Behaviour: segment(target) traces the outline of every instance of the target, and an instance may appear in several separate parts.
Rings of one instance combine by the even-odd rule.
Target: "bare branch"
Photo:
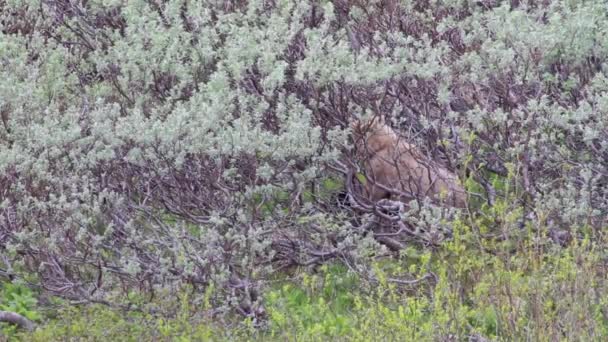
[[[15,312],[5,311],[0,311],[0,322],[4,322],[12,324],[17,326],[28,331],[33,331],[35,326],[34,323],[25,317]]]

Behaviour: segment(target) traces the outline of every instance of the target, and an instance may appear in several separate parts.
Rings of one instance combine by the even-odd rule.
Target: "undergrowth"
[[[604,235],[590,235],[581,230],[568,246],[561,246],[551,241],[546,230],[529,227],[511,233],[508,239],[476,233],[481,228],[460,222],[455,222],[453,239],[435,250],[408,248],[401,255],[379,260],[375,263],[373,279],[353,272],[353,265],[335,264],[322,266],[312,272],[304,269],[278,275],[265,292],[266,320],[259,324],[233,317],[221,322],[213,319],[213,312],[205,299],[193,300],[187,288],[176,298],[159,297],[137,307],[118,309],[99,304],[82,306],[61,306],[52,316],[42,317],[35,332],[28,334],[4,328],[4,332],[19,340],[36,341],[67,340],[170,341],[223,340],[397,340],[416,341],[479,338],[494,340],[603,340],[607,335],[608,323],[606,309],[606,239]],[[434,278],[407,286],[391,280],[408,273],[410,279],[418,279],[431,272]],[[4,291],[3,306],[12,297]]]

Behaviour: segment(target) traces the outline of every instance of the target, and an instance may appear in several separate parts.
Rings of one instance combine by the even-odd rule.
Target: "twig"
[[[398,251],[404,249],[405,246],[403,244],[396,240],[386,236],[377,236],[379,237],[375,237],[378,242],[383,244],[387,246],[390,249],[394,251]]]
[[[428,272],[430,273],[427,273],[422,277],[418,279],[410,280],[405,280],[394,278],[388,278],[387,281],[402,285],[415,285],[423,281],[431,278],[437,281],[437,277],[434,273]]]

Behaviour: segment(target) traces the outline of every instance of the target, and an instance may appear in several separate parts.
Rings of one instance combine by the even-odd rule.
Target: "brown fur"
[[[418,198],[430,197],[433,201],[456,207],[465,207],[466,193],[455,174],[425,157],[417,147],[408,143],[398,136],[392,128],[385,124],[383,120],[377,117],[366,121],[356,121],[351,124],[357,156],[363,160],[363,166],[367,180],[364,186],[366,194],[370,200],[375,201],[385,198],[392,198],[407,201]]]

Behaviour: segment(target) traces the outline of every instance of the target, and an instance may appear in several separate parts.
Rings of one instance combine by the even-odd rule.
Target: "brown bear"
[[[362,162],[365,175],[364,190],[367,197],[374,202],[386,198],[395,199],[405,202],[415,199],[422,199],[427,196],[435,203],[461,208],[466,207],[466,194],[464,188],[460,185],[457,175],[426,157],[416,146],[407,142],[401,137],[378,116],[368,120],[356,120],[351,123],[356,155]]]

